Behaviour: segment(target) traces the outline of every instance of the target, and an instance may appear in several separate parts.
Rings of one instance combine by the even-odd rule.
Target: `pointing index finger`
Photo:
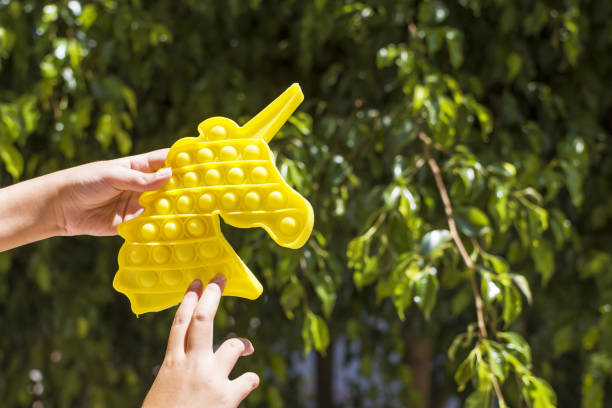
[[[185,337],[193,314],[198,302],[198,299],[202,293],[203,285],[200,280],[194,280],[189,287],[176,313],[170,332],[167,350],[167,353],[178,356],[185,354]]]
[[[206,287],[195,309],[187,337],[187,343],[186,352],[208,352],[212,353],[213,339],[213,329],[214,319],[224,287],[227,279],[222,275],[216,275]]]

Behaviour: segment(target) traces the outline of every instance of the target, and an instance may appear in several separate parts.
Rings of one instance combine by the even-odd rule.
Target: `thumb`
[[[153,173],[147,173],[127,168],[121,168],[121,170],[113,173],[111,180],[112,184],[116,189],[123,190],[141,192],[158,189],[168,181],[172,175],[172,168],[165,168]]]

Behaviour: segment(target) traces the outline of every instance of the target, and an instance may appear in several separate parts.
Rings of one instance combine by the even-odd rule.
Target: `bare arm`
[[[115,235],[117,226],[122,222],[138,215],[142,209],[138,202],[138,198],[141,192],[156,189],[164,185],[171,176],[171,169],[158,170],[163,166],[168,149],[164,149],[144,154],[107,161],[95,162],[49,174],[0,189],[0,252],[35,241],[58,235]]]

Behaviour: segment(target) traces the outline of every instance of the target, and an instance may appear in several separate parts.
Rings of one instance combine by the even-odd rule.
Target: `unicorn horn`
[[[303,100],[304,96],[299,85],[300,84],[294,83],[278,97],[242,127],[242,132],[246,137],[257,138],[262,138],[265,142],[269,142],[297,108]]]

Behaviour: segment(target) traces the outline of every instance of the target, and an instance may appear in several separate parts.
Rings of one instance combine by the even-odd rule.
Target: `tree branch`
[[[424,133],[419,131],[419,138],[423,141],[425,158],[432,171],[443,204],[451,236],[467,268],[470,279],[471,288],[475,299],[478,325],[481,338],[487,339],[488,337],[484,315],[484,306],[482,298],[478,290],[474,274],[474,264],[467,251],[461,239],[454,220],[452,206],[447,189],[444,183],[439,166],[431,154],[430,147],[433,141]],[[506,407],[502,392],[495,375],[491,375],[492,383],[498,400],[501,407]]]

